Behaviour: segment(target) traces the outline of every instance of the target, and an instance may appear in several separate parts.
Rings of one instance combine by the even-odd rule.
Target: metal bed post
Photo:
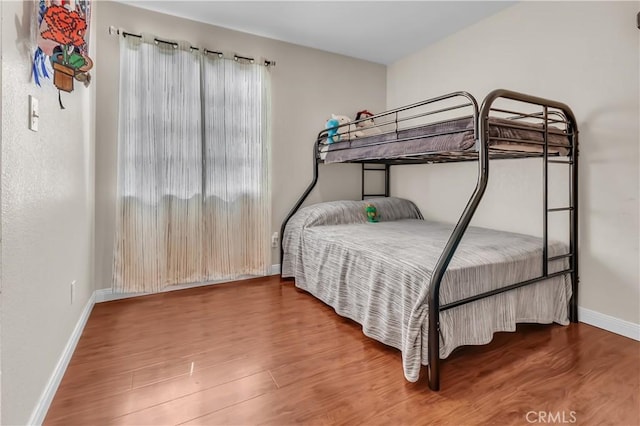
[[[361,199],[364,200],[365,196],[365,171],[367,170],[365,167],[365,163],[361,163]]]
[[[311,182],[290,211],[283,222],[280,229],[280,264],[282,269],[283,263],[283,256],[284,252],[283,243],[284,232],[287,224],[291,217],[295,214],[302,204],[317,183],[318,179],[318,171],[319,167],[318,156],[318,144],[319,136],[314,144],[313,155],[313,162],[314,164],[312,181]]]
[[[440,329],[440,303],[439,296],[440,286],[445,272],[478,206],[487,186],[489,171],[488,138],[488,115],[490,102],[485,101],[480,112],[479,119],[477,113],[473,115],[476,122],[474,128],[478,153],[478,179],[476,187],[437,262],[433,272],[429,287],[428,300],[428,383],[431,390],[438,391],[440,387],[440,366],[439,343]],[[475,107],[477,112],[477,104]]]
[[[385,164],[385,197],[389,197],[390,195],[390,169],[391,165],[389,164]]]
[[[542,246],[543,254],[543,261],[542,265],[543,269],[542,276],[548,276],[548,265],[549,261],[548,252],[548,215],[549,211],[548,202],[548,162],[549,158],[548,145],[548,108],[545,104],[543,108],[543,127],[544,131],[543,136],[544,141],[543,150],[543,248]]]
[[[570,212],[570,241],[571,265],[572,297],[570,303],[570,322],[578,323],[578,291],[579,287],[578,260],[578,167],[579,147],[577,123],[572,111],[568,109],[564,111],[570,121],[572,134],[572,146],[571,150],[570,179],[571,183],[570,188],[571,192],[570,197],[570,205],[572,209]]]

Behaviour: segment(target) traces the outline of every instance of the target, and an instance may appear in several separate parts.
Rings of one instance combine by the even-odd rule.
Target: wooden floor
[[[429,391],[424,377],[417,383],[409,383],[403,378],[400,352],[364,337],[358,324],[338,316],[333,310],[308,294],[295,289],[292,282],[273,277],[96,304],[46,418],[45,425],[238,424],[373,424],[388,425],[411,424],[535,424],[640,425],[640,343],[584,324],[562,326],[521,325],[515,333],[499,333],[489,345],[459,349],[443,362],[441,392]]]

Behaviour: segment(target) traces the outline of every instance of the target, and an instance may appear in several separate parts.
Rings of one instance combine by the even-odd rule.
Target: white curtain
[[[119,292],[154,292],[173,285],[268,274],[270,261],[269,239],[270,227],[269,142],[269,80],[265,67],[221,59],[212,60],[198,53],[164,43],[148,44],[135,37],[125,37],[120,41],[120,99],[118,153],[117,213],[114,252],[113,290]]]
[[[204,243],[203,259],[207,280],[236,277],[238,273],[250,275],[266,275],[271,254],[269,244],[270,224],[269,131],[269,88],[266,67],[207,56],[203,59],[202,78],[203,84],[205,173],[204,234],[208,236]],[[267,243],[256,244],[259,240]]]

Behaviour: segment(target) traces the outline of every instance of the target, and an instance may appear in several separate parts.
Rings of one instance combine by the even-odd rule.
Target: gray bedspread
[[[419,210],[410,201],[394,198],[383,198],[374,200],[321,203],[301,209],[289,222],[283,237],[284,251],[282,276],[295,278],[295,284],[334,308],[337,313],[361,324],[365,335],[401,350],[405,376],[410,382],[418,379],[421,365],[427,364],[427,304],[428,284],[435,264],[451,232],[453,225],[422,220]],[[568,324],[568,303],[571,296],[570,278],[562,276],[445,311],[441,315],[441,337],[440,358],[446,358],[457,346],[487,344],[496,331],[514,331],[516,323],[523,322]],[[448,303],[492,289],[540,276],[542,272],[542,240],[531,236],[470,227],[465,235],[444,277],[441,289],[441,303]],[[376,206],[381,217],[378,223],[367,223],[363,208],[367,201]],[[567,247],[559,243],[550,243],[549,256],[567,253]],[[549,273],[567,268],[566,259],[550,263]]]

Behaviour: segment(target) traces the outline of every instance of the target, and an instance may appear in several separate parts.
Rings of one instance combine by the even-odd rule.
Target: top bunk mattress
[[[321,158],[327,163],[389,159],[397,159],[418,158],[426,155],[447,153],[452,155],[475,151],[474,122],[473,116],[469,116],[430,124],[335,143],[323,146]],[[489,121],[489,147],[492,152],[510,152],[543,153],[544,132],[543,125],[491,117]],[[548,131],[548,155],[568,155],[571,145],[567,134],[563,130],[549,126]]]

